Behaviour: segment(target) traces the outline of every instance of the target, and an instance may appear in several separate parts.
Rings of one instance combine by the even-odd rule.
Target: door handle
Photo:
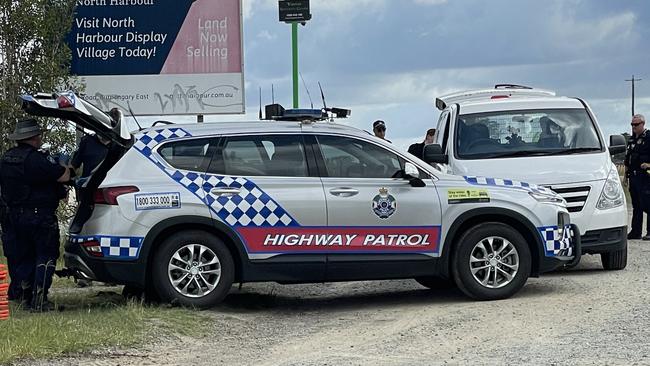
[[[239,188],[223,187],[215,187],[217,188],[212,188],[210,191],[211,194],[222,196],[231,196],[240,194],[241,190]]]
[[[358,194],[360,192],[356,189],[347,187],[340,187],[336,188],[333,188],[329,191],[332,195],[342,197],[350,197]]]

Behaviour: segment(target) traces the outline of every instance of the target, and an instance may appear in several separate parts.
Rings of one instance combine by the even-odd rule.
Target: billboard
[[[76,14],[68,40],[72,53],[71,71],[86,83],[84,98],[104,111],[117,106],[127,111],[130,105],[135,115],[204,114],[220,114],[243,113],[245,108],[243,69],[241,0],[77,0]]]

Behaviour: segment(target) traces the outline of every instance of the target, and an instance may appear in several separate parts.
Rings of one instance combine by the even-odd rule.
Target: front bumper
[[[587,231],[582,237],[581,236],[583,253],[588,254],[594,254],[610,252],[625,249],[627,242],[627,226],[618,227]]]
[[[539,274],[540,273],[550,272],[566,266],[572,267],[576,265],[580,262],[583,251],[582,246],[582,239],[577,224],[571,224],[569,232],[570,234],[569,241],[569,245],[567,249],[563,250],[561,254],[553,257],[544,257],[540,264]]]

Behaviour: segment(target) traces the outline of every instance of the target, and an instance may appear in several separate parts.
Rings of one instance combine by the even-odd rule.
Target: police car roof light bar
[[[351,115],[351,110],[340,108],[306,109],[285,109],[279,104],[272,104],[265,107],[266,115],[266,120],[287,121],[302,121],[309,122],[326,120],[330,118],[346,118]]]

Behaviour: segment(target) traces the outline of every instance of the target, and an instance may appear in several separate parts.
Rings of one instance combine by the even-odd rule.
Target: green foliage
[[[65,89],[84,90],[78,79],[70,76],[71,51],[64,40],[72,25],[76,0],[0,0],[0,137],[0,155],[13,146],[13,142],[5,137],[14,130],[16,120],[25,116],[20,107],[19,98],[21,94],[41,92],[51,92]],[[48,128],[49,132],[44,136],[44,140],[53,152],[71,153],[75,148],[75,130],[68,122],[55,119],[40,119],[41,125]],[[59,210],[59,218],[71,217],[74,207],[65,200]]]
[[[16,119],[24,116],[18,100],[19,95],[27,93],[48,92],[64,89],[80,90],[81,86],[78,80],[70,77],[70,68],[71,52],[64,40],[72,24],[76,0],[0,0],[0,135],[5,137],[13,131]],[[40,122],[51,130],[45,137],[45,142],[49,143],[55,152],[70,152],[74,149],[75,133],[67,122],[53,119],[45,119]],[[12,146],[12,142],[3,137],[0,141],[0,154]]]

